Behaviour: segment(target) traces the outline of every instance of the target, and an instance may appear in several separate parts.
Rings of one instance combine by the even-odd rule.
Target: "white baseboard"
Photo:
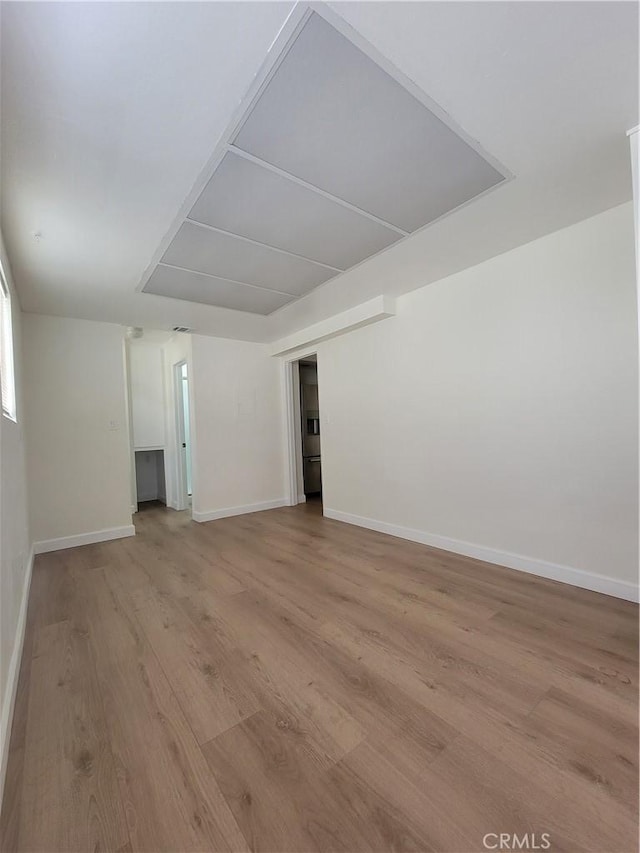
[[[134,525],[126,525],[126,526],[111,528],[53,539],[38,541],[34,543],[34,553],[38,554],[107,541],[136,535]]]
[[[192,515],[194,521],[201,523],[223,518],[252,513],[282,507],[288,505],[286,498],[279,498],[279,499],[252,504],[203,512],[194,511]]]
[[[33,567],[34,551],[33,548],[30,553],[23,583],[22,598],[17,622],[13,649],[9,665],[7,680],[3,697],[0,724],[0,803],[2,803],[7,768],[10,739],[16,696],[24,643],[29,595]]]
[[[638,586],[631,583],[588,572],[578,569],[487,547],[447,537],[347,513],[324,507],[324,515],[328,518],[378,531],[383,533],[520,571],[638,603],[639,597]]]

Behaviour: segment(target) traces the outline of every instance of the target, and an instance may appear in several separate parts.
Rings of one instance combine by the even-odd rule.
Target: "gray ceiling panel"
[[[168,243],[143,291],[266,315],[350,268],[506,179],[502,174],[430,108],[316,12],[311,12],[252,104],[236,132],[230,128],[216,160],[217,168]]]
[[[144,288],[144,292],[200,303],[266,315],[291,301],[296,297],[259,288],[252,287],[223,279],[184,270],[178,270],[158,264]]]
[[[317,14],[312,14],[233,140],[235,146],[382,219],[412,232],[503,180],[503,176],[475,150],[363,52]]]
[[[266,246],[260,246],[229,234],[220,233],[185,221],[162,258],[162,262],[260,287],[268,288],[300,296],[335,275],[335,271],[300,258],[274,250]]]
[[[224,158],[190,213],[190,218],[303,256],[342,269],[349,268],[400,239],[400,234],[280,175],[230,152]]]

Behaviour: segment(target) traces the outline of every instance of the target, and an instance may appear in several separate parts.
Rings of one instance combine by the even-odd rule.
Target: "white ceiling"
[[[637,4],[628,2],[336,3],[331,8],[363,37],[515,175],[516,179],[321,285],[268,317],[137,292],[136,286],[181,211],[292,9],[289,3],[6,3],[2,4],[2,226],[24,309],[150,327],[190,326],[203,333],[264,340],[280,336],[378,294],[406,292],[631,198],[626,129],[637,124]],[[282,204],[272,222],[263,212],[271,196],[281,198],[302,185],[284,183],[270,171],[252,209],[234,203],[233,182],[216,172],[217,192],[232,199],[223,209],[212,194],[203,196],[201,216],[219,244],[231,222],[253,248],[242,253],[248,277],[261,267],[254,240],[282,249],[278,279],[282,299],[300,292],[303,272],[290,269],[293,247],[304,246],[306,282],[360,261],[348,235],[355,222],[333,221],[328,248],[314,237],[314,223],[327,220],[323,195],[299,207],[303,212],[292,224]],[[288,154],[304,180],[324,181],[333,193],[352,177],[333,168],[326,174],[307,137],[293,136]],[[175,270],[186,251],[206,270],[211,250],[190,233],[174,249],[171,281],[195,293],[205,277]],[[247,123],[238,139],[250,152],[277,160],[269,135],[253,136]],[[360,224],[358,238],[369,253],[392,239],[385,231]],[[286,117],[271,103],[263,120],[284,129]],[[240,173],[251,162],[230,154],[225,170]],[[217,271],[220,299],[238,284]],[[396,222],[414,226],[415,220],[375,206]],[[380,205],[379,187],[370,187],[366,204]],[[256,285],[241,279],[253,298]],[[247,167],[235,180],[250,181]]]

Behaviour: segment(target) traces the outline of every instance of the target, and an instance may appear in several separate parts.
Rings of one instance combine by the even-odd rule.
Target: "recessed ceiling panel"
[[[179,270],[158,264],[143,291],[154,294],[248,312],[266,315],[293,300],[293,296],[242,284],[185,270]]]
[[[163,256],[161,262],[220,277],[296,295],[301,295],[335,275],[335,271],[298,257],[247,241],[233,235],[211,230],[186,221],[181,227]]]
[[[384,60],[375,61],[373,49],[358,47],[316,11],[303,10],[298,24],[255,86],[255,94],[247,97],[244,116],[231,127],[211,160],[215,165],[198,197],[190,197],[190,215],[183,215],[163,242],[163,255],[159,250],[145,291],[264,315],[303,295],[505,180],[505,175],[449,124],[449,119],[411,84],[402,85]]]
[[[306,257],[345,270],[399,240],[402,235],[264,167],[230,152],[225,156],[189,215],[193,219]]]
[[[235,146],[406,231],[412,232],[502,181],[505,177],[397,81],[319,15],[312,14],[254,106],[233,141]]]

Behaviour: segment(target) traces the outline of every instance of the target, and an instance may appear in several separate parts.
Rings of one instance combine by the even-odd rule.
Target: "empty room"
[[[0,2],[0,850],[4,853],[340,853],[530,851],[633,853],[638,850],[639,256],[639,4],[630,0],[355,2]]]

